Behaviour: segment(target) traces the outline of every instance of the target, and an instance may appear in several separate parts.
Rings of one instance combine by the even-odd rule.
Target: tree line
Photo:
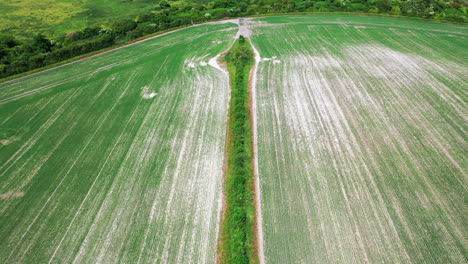
[[[194,1],[174,2],[164,0],[155,5],[151,12],[129,19],[118,20],[109,25],[97,25],[88,27],[81,30],[55,36],[46,36],[42,34],[37,34],[30,39],[20,40],[16,37],[5,33],[0,36],[0,78],[7,77],[60,62],[81,55],[118,45],[152,34],[170,29],[202,22],[233,17],[239,17],[273,13],[314,12],[351,12],[400,15],[466,23],[467,1],[459,0],[327,0],[323,1],[309,0],[215,0],[204,4]]]

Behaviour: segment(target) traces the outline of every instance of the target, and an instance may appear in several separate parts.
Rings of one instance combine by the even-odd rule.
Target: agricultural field
[[[149,12],[158,5],[159,0],[102,0],[98,1],[92,0],[20,0],[4,0],[0,2],[0,32],[4,32],[13,33],[17,36],[27,36],[34,33],[41,32],[48,35],[60,34],[76,30],[81,30],[88,26],[92,26],[96,24],[105,24],[116,20],[116,18],[123,19],[125,18],[132,19],[139,15]]]
[[[241,259],[248,255],[258,263],[468,263],[466,223],[467,149],[468,28],[464,26],[390,18],[341,15],[285,16],[202,24],[129,45],[59,67],[0,84],[0,263],[212,263],[232,250]],[[249,72],[249,68],[240,68],[242,59],[226,60],[231,76],[215,60],[234,43],[234,38],[242,35],[250,39],[256,60],[251,82],[254,85],[247,92],[248,80],[238,72]],[[63,2],[64,8],[75,3],[85,6],[88,1],[7,1],[0,4],[0,9],[19,12],[15,5]],[[68,17],[61,20],[65,28],[85,10],[50,11]],[[221,218],[233,230],[225,233],[237,243],[219,242]],[[251,67],[251,52],[234,47],[236,58],[244,58],[244,63]],[[259,226],[250,228],[252,218]],[[100,1],[101,8],[112,1]],[[256,178],[244,178],[253,171]],[[230,97],[229,82],[234,83]],[[233,106],[228,115],[229,100]],[[257,235],[257,245],[251,245]],[[144,3],[146,0],[125,3]]]
[[[221,205],[225,138],[229,97],[229,81],[227,73],[213,66],[211,58],[230,47],[238,28],[235,24],[227,23],[192,27],[102,54],[61,67],[0,84],[0,263],[209,263],[215,260]]]
[[[249,22],[253,43],[260,55],[256,81],[256,118],[258,126],[258,156],[263,224],[265,263],[466,263],[468,259],[467,204],[467,142],[468,28],[463,26],[398,19],[354,16],[317,15],[253,19]]]

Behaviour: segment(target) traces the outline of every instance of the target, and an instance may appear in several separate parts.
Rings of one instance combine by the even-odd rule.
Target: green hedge
[[[231,96],[228,129],[228,144],[227,153],[228,166],[225,184],[226,205],[222,225],[220,256],[220,263],[258,263],[255,251],[255,211],[253,187],[254,181],[254,176],[252,164],[253,152],[252,135],[249,88],[249,76],[254,60],[253,52],[248,42],[241,35],[225,57],[231,77]]]

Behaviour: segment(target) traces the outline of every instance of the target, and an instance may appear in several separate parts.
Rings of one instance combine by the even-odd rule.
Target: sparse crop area
[[[298,16],[255,19],[250,22],[253,42],[261,56],[256,82],[257,98],[258,146],[265,256],[266,263],[463,263],[467,262],[468,234],[466,230],[467,160],[467,116],[468,52],[467,47],[468,29],[463,26],[383,18],[326,15],[322,16]]]
[[[0,263],[211,263],[215,259],[222,201],[222,183],[225,137],[229,98],[229,80],[227,74],[211,66],[213,57],[228,48],[237,30],[237,25],[229,23],[194,27],[149,40],[58,68],[0,84]]]

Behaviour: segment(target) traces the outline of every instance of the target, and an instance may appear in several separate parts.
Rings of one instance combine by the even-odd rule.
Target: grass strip
[[[254,63],[254,55],[249,42],[241,35],[223,59],[227,64],[228,70],[230,75],[231,93],[228,127],[227,166],[227,173],[225,183],[225,206],[224,217],[221,226],[221,240],[219,252],[219,263],[258,263],[255,241],[255,223],[254,184],[254,173],[252,163],[253,158],[252,121],[250,108],[249,75]]]

